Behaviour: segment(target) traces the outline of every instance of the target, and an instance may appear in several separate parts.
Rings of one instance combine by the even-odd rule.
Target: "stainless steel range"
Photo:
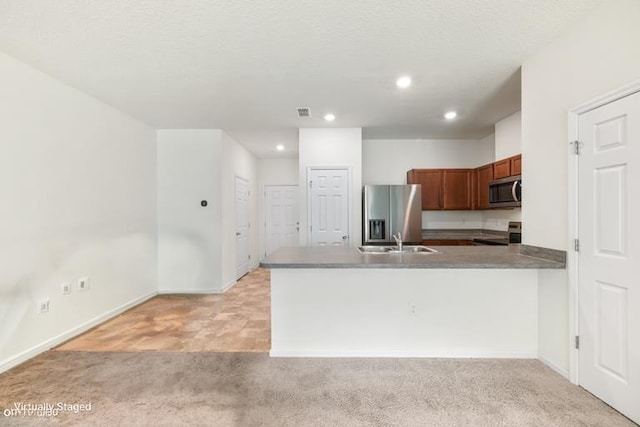
[[[504,238],[494,238],[487,239],[477,238],[473,239],[474,244],[479,245],[500,245],[505,246],[511,243],[521,243],[521,230],[522,226],[521,222],[517,222],[509,222],[508,229],[508,236]]]

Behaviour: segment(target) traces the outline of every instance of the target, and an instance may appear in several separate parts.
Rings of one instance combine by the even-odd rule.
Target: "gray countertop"
[[[566,267],[564,263],[520,254],[520,245],[514,244],[507,246],[440,246],[434,247],[439,253],[426,255],[422,254],[362,254],[354,247],[282,247],[264,259],[259,265],[268,268],[385,268],[476,268],[499,269],[561,269]]]
[[[508,233],[505,231],[499,231],[480,229],[422,229],[422,236],[423,240],[427,240],[431,239],[438,240],[472,240],[475,238],[489,239],[504,238],[508,237]]]

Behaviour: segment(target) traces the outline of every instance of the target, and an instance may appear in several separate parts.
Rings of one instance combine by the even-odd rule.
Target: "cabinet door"
[[[511,176],[511,170],[510,163],[511,163],[509,158],[504,159],[494,163],[494,179],[498,179],[507,177]]]
[[[441,169],[411,169],[407,175],[407,184],[420,184],[422,189],[422,210],[441,210],[443,205],[442,200],[442,183],[443,173]]]
[[[471,179],[472,171],[469,169],[443,169],[443,195],[443,209],[448,210],[472,210],[471,195]]]
[[[442,241],[440,240],[434,239],[430,239],[428,240],[424,240],[422,241],[422,245],[427,246],[438,246],[443,245]]]
[[[421,245],[428,246],[469,246],[473,245],[473,241],[465,239],[448,239],[444,240],[440,239],[430,239],[428,240],[423,240]]]
[[[488,164],[477,169],[475,174],[476,178],[476,183],[475,190],[476,188],[475,198],[476,202],[474,207],[477,209],[489,209],[489,182],[494,179],[494,164]]]
[[[451,246],[472,246],[473,244],[473,240],[461,239],[457,239],[455,240],[451,240],[447,241],[447,244]]]
[[[512,176],[515,175],[520,175],[521,173],[521,155],[517,155],[510,158],[510,171]]]

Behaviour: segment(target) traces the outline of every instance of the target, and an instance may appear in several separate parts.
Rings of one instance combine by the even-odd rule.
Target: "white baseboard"
[[[172,289],[162,289],[157,292],[161,295],[174,294],[192,294],[196,295],[200,294],[204,295],[213,294],[223,294],[236,284],[237,280],[233,280],[228,283],[224,285],[222,289],[214,289],[210,290],[195,288],[197,289],[186,289],[182,288]]]
[[[305,357],[338,358],[354,358],[358,357],[365,358],[490,358],[531,359],[535,359],[537,354],[526,352],[490,352],[480,351],[476,352],[436,351],[333,351],[295,350],[291,351],[283,350],[275,350],[271,349],[269,353],[270,357]]]
[[[102,323],[147,300],[157,295],[156,290],[126,303],[92,319],[84,323],[46,341],[26,351],[8,359],[0,362],[0,373],[4,372],[40,354],[73,338]]]
[[[222,291],[219,293],[224,293],[234,286],[237,282],[235,279],[231,281],[224,285]]]
[[[538,356],[538,360],[565,378],[569,379],[569,374],[568,370],[565,369],[548,359],[544,357],[540,356]]]
[[[214,290],[192,289],[187,289],[180,288],[176,289],[165,289],[159,290],[158,295],[183,294],[196,294],[194,295],[200,294],[204,295],[211,294],[218,294],[223,292],[219,290]]]

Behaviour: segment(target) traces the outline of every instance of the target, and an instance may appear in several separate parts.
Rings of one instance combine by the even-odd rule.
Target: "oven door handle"
[[[519,183],[519,181],[517,180],[513,182],[512,191],[513,200],[517,202],[521,201],[517,198],[516,190],[517,186]]]

